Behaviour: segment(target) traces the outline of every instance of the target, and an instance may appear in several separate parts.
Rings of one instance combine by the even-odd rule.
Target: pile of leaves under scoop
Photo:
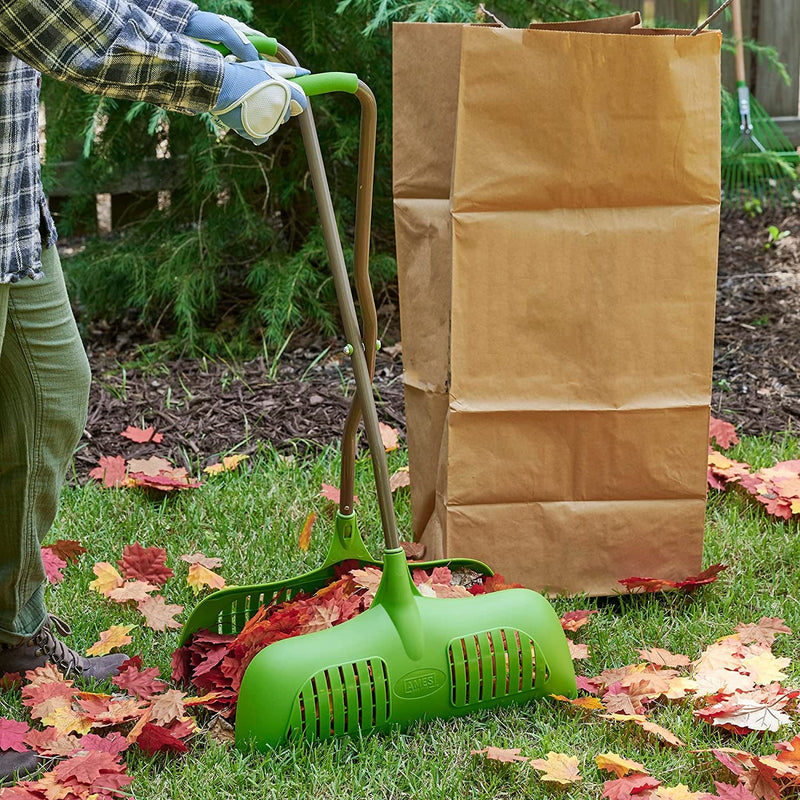
[[[313,595],[299,594],[287,601],[275,601],[260,608],[238,634],[222,634],[206,630],[196,632],[186,645],[174,652],[172,662],[172,679],[178,682],[193,685],[212,694],[216,698],[207,705],[226,716],[233,714],[243,676],[247,667],[257,653],[269,645],[280,640],[333,627],[351,619],[369,608],[375,596],[381,577],[381,570],[371,566],[361,569],[345,561],[337,570],[336,577]],[[415,569],[412,574],[415,585],[424,596],[444,598],[468,597],[509,588],[521,588],[521,584],[507,584],[501,575],[488,576],[466,569],[451,570],[446,567],[437,567],[430,570]]]

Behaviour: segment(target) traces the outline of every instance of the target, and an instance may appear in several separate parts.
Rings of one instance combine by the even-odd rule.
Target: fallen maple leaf
[[[98,462],[98,466],[93,469],[88,473],[91,478],[98,480],[102,482],[103,487],[108,488],[119,486],[123,483],[126,477],[126,464],[125,459],[120,456],[109,457],[101,456]]]
[[[211,570],[215,569],[222,565],[222,559],[214,557],[207,557],[202,553],[198,552],[190,555],[182,555],[180,559],[189,564],[199,564]]]
[[[551,751],[547,753],[545,759],[532,759],[528,762],[538,771],[542,772],[541,781],[556,783],[563,786],[569,785],[582,780],[579,770],[578,758]]]
[[[691,576],[681,581],[650,577],[634,577],[618,580],[630,593],[635,593],[638,589],[645,593],[651,593],[678,589],[688,592],[700,586],[716,582],[718,574],[728,568],[724,564],[714,564],[696,576]]]
[[[588,658],[590,654],[589,653],[588,645],[573,642],[571,639],[567,638],[567,642],[571,658],[574,660],[582,660]]]
[[[154,456],[148,459],[131,459],[127,464],[128,472],[123,485],[130,487],[138,487],[149,488],[159,491],[166,492],[196,488],[201,485],[199,481],[195,481],[189,478],[188,471],[182,467],[176,468],[168,460]]]
[[[174,574],[171,568],[166,566],[166,550],[157,546],[143,547],[138,542],[123,547],[123,556],[117,563],[125,577],[131,579],[138,579],[151,584],[162,585]]]
[[[635,774],[627,775],[627,776],[604,782],[602,796],[610,799],[608,800],[631,800],[660,786],[661,782],[647,775]]]
[[[196,595],[204,586],[217,590],[225,587],[226,583],[224,578],[200,563],[194,563],[189,566],[187,581],[187,585],[191,587]]]
[[[53,775],[63,783],[67,782],[72,778],[90,790],[82,793],[85,797],[88,793],[98,794],[101,790],[105,793],[116,790],[130,783],[134,777],[125,774],[125,765],[119,762],[116,756],[109,753],[95,750],[80,752],[57,764],[52,771]]]
[[[152,755],[158,752],[170,752],[183,753],[188,751],[186,744],[164,727],[150,723],[146,723],[143,728],[137,739],[135,744],[147,754]]]
[[[77,563],[80,556],[88,551],[76,540],[70,540],[60,539],[46,546],[50,550],[61,559],[69,563]]]
[[[134,695],[143,700],[148,700],[167,688],[167,684],[159,679],[159,670],[155,667],[142,670],[137,669],[142,660],[129,659],[121,665],[118,671],[118,675],[112,678],[112,683],[130,694]]]
[[[649,796],[646,792],[641,796],[650,798],[648,800],[702,800],[708,795],[704,792],[696,792],[689,790],[688,786],[683,784],[679,784],[673,787],[658,786]]]
[[[399,444],[398,439],[399,435],[399,431],[380,421],[379,425],[382,443],[386,452],[391,452],[398,449]]]
[[[684,742],[667,729],[647,719],[645,716],[637,714],[631,714],[610,713],[600,715],[601,718],[609,719],[622,722],[631,722],[642,728],[646,732],[656,737],[660,740],[674,747],[678,748],[686,746]]]
[[[418,542],[401,541],[400,545],[409,561],[419,561],[423,559],[425,554],[426,548],[425,544]]]
[[[316,512],[313,511],[308,514],[300,534],[298,544],[301,551],[307,551],[309,547],[314,524],[316,519]]]
[[[171,689],[164,693],[153,697],[150,705],[151,718],[154,722],[162,725],[166,725],[184,716],[185,710],[183,699],[187,696],[182,691]]]
[[[521,748],[506,749],[489,746],[479,750],[471,750],[470,755],[483,755],[487,759],[506,763],[510,763],[516,761],[528,761],[527,757],[520,756]]]
[[[117,732],[113,732],[106,736],[99,736],[95,734],[89,734],[85,735],[78,740],[80,749],[87,751],[93,750],[108,753],[114,756],[118,755],[127,749],[129,744],[123,735]]]
[[[763,703],[745,702],[728,711],[710,717],[713,725],[724,727],[735,732],[768,731],[777,731],[781,726],[791,723],[791,718],[785,713],[775,709],[772,705]],[[702,716],[700,711],[695,711],[695,715]]]
[[[673,654],[669,651],[665,649],[655,647],[648,650],[640,649],[637,651],[642,659],[650,663],[666,667],[674,667],[687,666],[691,664],[691,660],[688,656],[681,654]]]
[[[390,488],[393,493],[397,491],[398,489],[410,486],[410,473],[408,465],[400,468],[390,477]]]
[[[10,750],[18,752],[24,752],[28,750],[24,740],[29,731],[29,727],[26,723],[16,721],[3,717],[0,720],[0,750],[6,751]]]
[[[328,484],[323,483],[320,492],[320,496],[328,500],[336,506],[340,505],[340,491],[338,488]],[[355,504],[359,503],[359,498],[355,495],[353,499]]]
[[[739,783],[735,785],[726,784],[715,781],[715,786],[717,791],[716,795],[705,794],[705,798],[720,798],[720,800],[759,800],[743,784]]]
[[[768,648],[771,648],[778,634],[791,634],[792,631],[784,624],[784,620],[780,618],[772,618],[762,617],[758,623],[741,623],[734,628],[736,634],[741,641],[746,644],[753,643],[761,645]]]
[[[603,710],[605,708],[601,700],[596,697],[581,697],[573,699],[560,695],[553,694],[552,697],[560,702],[565,702],[573,706],[581,708],[584,710],[589,711]]]
[[[622,777],[632,772],[644,774],[648,774],[647,768],[643,765],[637,762],[626,759],[614,753],[603,753],[596,756],[595,760],[598,768],[613,773],[618,777]]]
[[[59,557],[48,547],[41,547],[41,553],[42,563],[47,580],[53,584],[58,584],[63,580],[64,576],[61,570],[65,568],[67,562]]]
[[[128,426],[120,435],[136,443],[148,443],[146,442],[161,443],[163,440],[163,435],[160,433],[156,433],[153,426],[143,429],[132,426]]]
[[[152,629],[158,631],[163,631],[167,629],[179,629],[183,626],[172,617],[185,609],[182,605],[167,604],[161,595],[156,595],[137,602],[137,608],[145,618],[145,624]],[[193,565],[201,569],[206,569],[199,565]]]
[[[593,614],[597,614],[598,610],[595,609],[591,610],[576,610],[565,613],[560,619],[560,624],[565,631],[575,632],[580,628],[589,623]]]
[[[82,748],[82,740],[72,734],[59,734],[54,728],[50,727],[41,730],[32,728],[25,737],[25,743],[40,755],[48,757],[59,757],[71,755],[76,751]]]
[[[132,638],[127,635],[136,625],[113,625],[108,629],[101,632],[99,640],[86,651],[87,655],[92,656],[99,656],[108,654],[112,649],[121,647],[132,642]]]
[[[235,454],[229,456],[223,457],[222,461],[208,466],[203,470],[205,474],[214,475],[226,472],[234,471],[241,463],[250,457],[245,454]]]
[[[785,657],[777,658],[771,652],[768,651],[742,659],[742,668],[758,685],[767,685],[774,682],[779,682],[789,677],[780,670],[790,665],[791,660]]]
[[[112,564],[105,562],[98,562],[93,565],[93,573],[97,576],[96,580],[90,582],[89,587],[102,594],[108,596],[112,590],[122,586],[123,582],[123,578]]]
[[[709,443],[715,440],[722,449],[727,449],[733,445],[739,443],[739,439],[736,433],[734,425],[710,416],[709,431]]]
[[[150,593],[158,590],[158,586],[143,581],[135,580],[125,582],[119,587],[111,590],[106,593],[107,597],[120,604],[131,601],[138,602],[147,598]]]

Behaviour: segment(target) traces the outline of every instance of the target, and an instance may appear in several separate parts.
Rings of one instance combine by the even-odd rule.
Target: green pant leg
[[[56,247],[45,248],[42,259],[45,277],[37,282],[24,279],[15,284],[0,286],[0,472],[0,642],[14,644],[34,634],[45,620],[44,576],[39,547],[53,523],[66,472],[85,424],[90,380],[89,366],[70,307]]]

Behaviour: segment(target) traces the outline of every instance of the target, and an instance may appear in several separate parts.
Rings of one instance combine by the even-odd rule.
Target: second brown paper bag
[[[606,594],[620,590],[618,579],[638,574],[680,579],[700,569],[705,491],[705,467],[712,356],[719,194],[719,35],[695,36],[636,30],[637,15],[581,24],[584,30],[511,30],[485,26],[405,25],[395,26],[395,198],[414,528],[432,556],[481,558],[507,578],[547,592]]]

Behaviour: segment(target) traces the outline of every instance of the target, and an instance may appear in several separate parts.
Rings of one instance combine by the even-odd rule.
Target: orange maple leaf
[[[638,762],[626,759],[613,752],[598,754],[595,759],[598,769],[614,773],[617,777],[622,777],[632,772],[644,774],[648,774],[647,768]]]
[[[132,426],[128,426],[120,435],[136,443],[148,443],[146,442],[161,443],[163,440],[163,434],[155,432],[153,425],[143,429]]]
[[[304,552],[308,550],[316,517],[316,512],[313,511],[308,514],[298,540],[298,546]]]
[[[112,649],[121,647],[132,642],[132,638],[127,635],[136,625],[113,625],[108,629],[101,632],[99,640],[86,651],[87,655],[92,656],[99,656],[108,654]]]

